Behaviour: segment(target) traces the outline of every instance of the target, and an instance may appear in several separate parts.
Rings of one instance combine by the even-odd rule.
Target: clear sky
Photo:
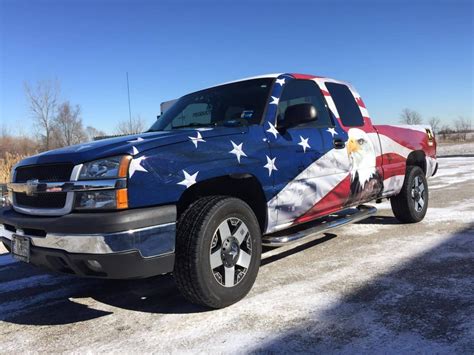
[[[128,118],[126,71],[129,72],[133,114],[139,114],[150,123],[154,121],[161,102],[207,86],[243,77],[274,72],[299,72],[333,77],[353,83],[362,95],[374,120],[381,123],[396,123],[401,110],[406,107],[417,110],[426,118],[436,115],[446,122],[460,115],[473,119],[473,42],[473,0],[421,1],[224,1],[91,1],[46,1],[0,0],[0,120],[14,131],[27,130],[31,122],[23,90],[23,82],[57,78],[61,82],[62,98],[82,107],[84,123],[111,132],[118,121]]]

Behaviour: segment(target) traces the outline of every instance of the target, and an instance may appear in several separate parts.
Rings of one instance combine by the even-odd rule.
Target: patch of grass
[[[26,157],[19,154],[16,154],[10,153],[6,152],[4,157],[0,159],[0,184],[2,184],[6,183],[10,181],[10,174],[14,165],[16,164],[21,160],[25,158]]]

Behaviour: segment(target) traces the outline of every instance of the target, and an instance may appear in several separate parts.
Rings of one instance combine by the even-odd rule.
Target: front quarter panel
[[[238,134],[218,136],[212,136],[211,130],[197,130],[190,133],[189,141],[157,148],[136,155],[131,163],[129,173],[129,207],[134,208],[173,203],[177,202],[185,190],[196,183],[217,177],[235,174],[251,174],[259,180],[268,200],[273,194],[273,185],[267,171],[264,167],[268,150],[268,144],[261,126],[252,126]]]

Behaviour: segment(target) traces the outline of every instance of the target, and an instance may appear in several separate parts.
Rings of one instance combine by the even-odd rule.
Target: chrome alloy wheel
[[[426,193],[424,184],[422,180],[419,176],[416,176],[413,181],[412,189],[411,192],[411,196],[414,202],[414,207],[417,212],[421,212],[422,211],[425,204],[425,195]]]
[[[238,218],[229,218],[222,222],[214,233],[210,249],[210,263],[212,272],[217,282],[224,287],[233,287],[243,280],[251,263],[252,253],[252,240],[248,228],[244,222]]]

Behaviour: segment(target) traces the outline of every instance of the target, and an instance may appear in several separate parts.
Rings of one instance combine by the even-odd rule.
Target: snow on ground
[[[474,174],[474,165],[469,165],[469,163],[466,163],[466,158],[458,157],[460,158],[454,158],[446,159],[446,161],[439,169],[436,175],[436,179],[430,185],[431,190],[448,187],[450,185],[455,188],[461,188],[462,184],[471,179]]]
[[[14,262],[6,255],[0,256],[0,326],[2,337],[0,352],[38,351],[43,352],[174,352],[235,353],[262,352],[391,353],[474,353],[474,292],[472,288],[474,281],[474,158],[441,158],[438,175],[431,180],[430,208],[424,221],[418,224],[402,225],[395,220],[387,202],[377,205],[379,212],[376,217],[339,229],[295,250],[264,258],[255,287],[244,300],[223,310],[211,311],[185,303],[177,291],[170,276],[134,281],[106,281],[81,279],[63,275],[50,275],[22,263]]]
[[[464,143],[441,143],[437,145],[437,152],[438,156],[461,155],[472,154],[470,155],[474,154],[474,142],[468,142]]]

